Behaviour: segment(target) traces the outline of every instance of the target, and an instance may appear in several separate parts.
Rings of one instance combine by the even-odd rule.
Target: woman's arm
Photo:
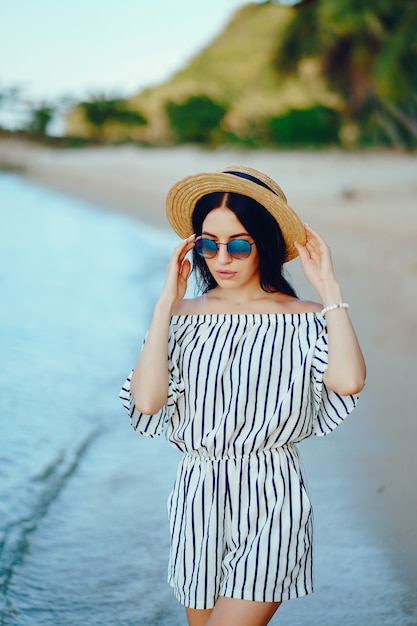
[[[176,247],[167,268],[165,281],[162,293],[156,304],[146,340],[134,370],[131,381],[131,392],[134,398],[136,409],[147,415],[153,415],[166,403],[168,395],[168,375],[167,358],[169,329],[171,317],[175,304],[184,298],[187,286],[187,281],[190,270],[190,263],[185,257],[188,251],[193,248],[195,236],[193,235]]]
[[[328,388],[342,395],[349,395],[357,393],[362,390],[366,376],[366,365],[353,327],[346,308],[336,308],[326,313],[326,317],[328,336],[328,366],[322,379]],[[304,274],[319,296],[324,307],[329,306],[343,302],[342,291],[335,277],[330,251],[321,236],[310,227],[305,225],[307,240],[305,246],[296,244]]]

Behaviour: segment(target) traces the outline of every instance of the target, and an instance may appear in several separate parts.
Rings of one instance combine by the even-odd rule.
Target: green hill
[[[223,32],[182,70],[161,86],[138,95],[132,102],[150,116],[151,122],[149,129],[151,137],[162,139],[167,131],[164,104],[169,99],[179,103],[192,94],[206,94],[230,108],[224,120],[224,126],[240,136],[248,133],[253,125],[264,116],[279,114],[293,107],[305,108],[316,102],[334,102],[312,67],[302,77],[298,74],[285,78],[272,68],[272,60],[278,42],[292,16],[292,9],[274,4],[251,4],[244,6],[235,13]]]
[[[351,4],[351,0],[305,0],[294,7],[282,6],[274,2],[248,3],[235,12],[224,30],[183,68],[163,84],[143,91],[126,100],[99,100],[79,104],[69,115],[69,134],[107,141],[133,140],[156,145],[186,142],[196,142],[214,145],[223,144],[297,146],[341,143],[345,145],[388,145],[412,147],[417,146],[417,3],[404,0],[376,0],[372,3]]]
[[[153,143],[168,143],[172,137],[165,111],[166,103],[170,101],[181,103],[192,95],[204,94],[226,106],[228,111],[222,123],[225,132],[240,137],[250,136],[265,117],[279,115],[291,108],[304,108],[319,104],[337,106],[338,98],[329,92],[319,74],[319,66],[312,61],[301,65],[298,71],[289,76],[280,75],[272,64],[277,45],[293,15],[294,9],[270,3],[250,3],[237,10],[224,30],[185,67],[164,84],[143,91],[129,99],[128,104],[131,108],[140,112],[148,121],[147,125],[129,127],[113,122],[107,122],[103,135],[110,140],[132,139]],[[69,119],[70,134],[82,135],[95,134],[94,128],[89,128],[81,111],[74,110]]]

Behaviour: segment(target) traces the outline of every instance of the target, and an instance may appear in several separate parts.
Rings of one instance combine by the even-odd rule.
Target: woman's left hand
[[[313,229],[309,226],[305,224],[306,237],[306,241],[305,245],[294,243],[298,251],[303,272],[306,278],[317,292],[320,294],[321,288],[330,282],[335,280],[334,270],[329,247],[321,236]]]
[[[326,320],[328,336],[328,365],[323,377],[325,384],[334,391],[343,395],[348,395],[357,393],[362,389],[366,374],[366,367],[360,347],[346,308],[342,308],[326,314]],[[324,307],[343,302],[343,295],[334,273],[330,250],[324,240],[314,229],[305,225],[307,239],[305,245],[295,244],[299,253],[302,269],[307,279],[319,295]]]

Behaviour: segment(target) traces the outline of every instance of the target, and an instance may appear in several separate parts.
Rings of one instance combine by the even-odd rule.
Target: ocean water
[[[155,442],[136,437],[116,395],[134,362],[150,317],[150,305],[161,285],[174,238],[164,232],[30,184],[12,174],[0,174],[1,225],[0,230],[0,343],[1,349],[0,444],[0,623],[9,625],[108,624],[172,624],[173,611],[181,611],[164,584],[168,543],[165,503],[179,457],[162,440]]]
[[[125,626],[179,626],[185,623],[184,613],[165,581],[168,551],[167,497],[172,485],[179,456],[163,439],[151,440],[135,435],[116,395],[135,361],[151,315],[152,305],[161,287],[168,258],[176,238],[169,233],[27,182],[17,175],[0,173],[0,340],[1,362],[0,395],[0,626],[120,625]],[[311,487],[317,515],[317,580],[315,595],[285,604],[278,612],[272,623],[295,626],[376,625],[415,624],[409,594],[385,552],[347,498],[339,496],[351,489],[349,472],[334,472],[341,458],[332,458],[332,448],[348,458],[358,433],[347,430],[333,435],[336,447],[307,441],[303,448],[304,459],[311,471]]]

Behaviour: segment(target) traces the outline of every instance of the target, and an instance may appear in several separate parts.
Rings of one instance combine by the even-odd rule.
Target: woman
[[[282,601],[312,592],[312,512],[295,443],[312,434],[324,435],[332,431],[355,406],[366,375],[363,357],[332,267],[330,251],[318,233],[300,222],[277,184],[262,173],[247,167],[228,167],[221,172],[197,174],[177,182],[167,195],[167,218],[183,240],[174,250],[143,348],[135,368],[122,389],[121,398],[129,412],[133,427],[140,433],[155,437],[165,430],[169,443],[183,452],[169,506],[171,537],[169,580],[179,601],[185,606],[189,626],[261,626],[268,623]],[[305,276],[318,294],[321,304],[299,300],[283,275],[283,264],[299,255]],[[191,250],[201,296],[184,299],[191,265],[186,256]]]

